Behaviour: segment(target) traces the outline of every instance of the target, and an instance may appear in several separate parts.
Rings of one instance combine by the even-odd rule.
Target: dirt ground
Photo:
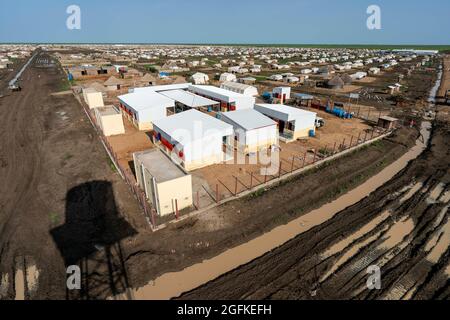
[[[123,168],[129,168],[133,171],[131,162],[133,161],[133,153],[136,152],[151,149],[155,147],[147,133],[143,131],[140,131],[135,127],[123,116],[123,121],[125,130],[124,134],[107,137],[108,142],[110,143],[114,150],[116,154],[117,158],[119,162]]]
[[[122,180],[108,165],[107,156],[94,130],[74,97],[70,95],[53,96],[49,94],[59,90],[64,74],[55,67],[48,68],[32,63],[23,75],[23,90],[0,99],[0,177],[0,267],[0,299],[65,299],[66,266],[77,262],[95,250],[104,264],[112,260],[111,244],[142,229],[146,229],[147,225],[135,200]],[[120,226],[120,232],[115,232],[114,226]],[[0,86],[7,86],[7,82],[2,80]],[[114,270],[120,264],[111,264]]]
[[[450,132],[447,127],[435,127],[431,147],[393,179],[363,200],[339,213],[332,219],[304,233],[269,253],[181,297],[183,299],[450,299],[450,293],[450,223],[448,211],[450,198],[449,143]],[[366,286],[367,276],[366,268],[371,265],[378,265],[381,269],[381,290],[369,290]]]

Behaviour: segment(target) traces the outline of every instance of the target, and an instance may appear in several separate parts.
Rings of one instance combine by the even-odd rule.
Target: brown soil
[[[72,95],[54,96],[50,94],[59,90],[61,81],[65,76],[62,71],[54,67],[45,68],[33,62],[23,74],[23,90],[0,99],[0,177],[0,267],[0,299],[22,298],[31,299],[65,298],[66,266],[75,263],[96,250],[105,259],[105,250],[111,251],[111,243],[116,243],[125,237],[147,228],[147,224],[126,185],[109,167],[106,154],[96,134],[77,101]],[[14,283],[13,279],[31,279],[21,283]],[[20,270],[26,270],[26,277],[20,277]],[[7,86],[7,82],[1,81],[0,86]]]
[[[450,289],[448,277],[450,235],[448,210],[449,200],[449,132],[447,128],[439,127],[434,130],[431,147],[392,180],[358,203],[342,211],[330,220],[304,233],[269,253],[183,296],[182,299],[450,299]],[[381,290],[370,290],[365,286],[368,276],[366,270],[369,265],[378,265],[381,269]]]
[[[138,235],[134,240],[133,247],[126,247],[126,263],[133,286],[138,287],[166,272],[178,270],[215,255],[229,248],[245,242],[275,227],[318,207],[359,184],[405,152],[413,143],[417,134],[415,130],[402,129],[391,137],[328,164],[319,169],[313,170],[269,190],[262,190],[248,197],[233,201],[168,227],[153,234]]]

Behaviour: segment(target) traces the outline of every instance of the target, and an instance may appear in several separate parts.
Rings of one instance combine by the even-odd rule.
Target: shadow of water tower
[[[107,181],[91,181],[77,186],[69,190],[66,197],[65,223],[51,230],[50,232],[64,260],[65,266],[78,265],[81,270],[81,290],[72,290],[66,289],[66,299],[101,299],[125,292],[130,287],[121,245],[121,240],[136,234],[136,230],[131,227],[118,213],[111,183]]]

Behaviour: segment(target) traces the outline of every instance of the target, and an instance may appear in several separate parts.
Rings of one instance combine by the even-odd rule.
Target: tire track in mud
[[[449,131],[435,127],[431,145],[423,154],[389,182],[361,202],[342,211],[331,220],[301,235],[269,253],[182,296],[181,299],[389,299],[425,299],[434,298],[445,299],[449,294],[450,261],[449,256],[450,226],[448,210],[449,202]],[[367,267],[375,264],[381,268],[381,290],[368,290],[366,284],[368,276]]]

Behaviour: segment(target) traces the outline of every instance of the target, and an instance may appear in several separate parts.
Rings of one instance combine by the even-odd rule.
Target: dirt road
[[[117,243],[126,236],[145,226],[138,207],[122,180],[110,169],[105,152],[77,102],[71,95],[54,96],[50,95],[59,89],[64,74],[57,66],[42,65],[36,58],[22,76],[23,90],[0,99],[0,299],[66,298],[66,266],[84,258],[93,253],[104,256],[108,252],[108,259],[112,260],[109,246],[112,242]],[[105,231],[105,227],[112,224],[118,228]],[[128,223],[125,227],[121,217],[126,214]],[[73,247],[82,248],[74,251]]]
[[[183,299],[371,299],[377,298],[388,299],[450,299],[450,221],[448,212],[450,201],[450,173],[449,169],[450,143],[450,134],[447,128],[437,127],[434,132],[430,148],[407,168],[369,197],[341,212],[331,220],[297,237],[286,244],[259,258],[183,296]],[[381,267],[382,290],[367,290],[366,283],[368,276],[365,270],[372,264]]]

